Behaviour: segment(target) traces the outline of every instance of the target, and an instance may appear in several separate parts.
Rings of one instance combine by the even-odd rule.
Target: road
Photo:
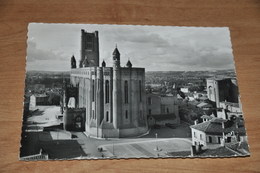
[[[157,138],[159,139],[151,138],[146,138],[126,139],[120,138],[122,139],[98,139],[86,137],[84,133],[80,132],[72,132],[79,137],[75,138],[82,147],[85,153],[91,158],[101,158],[103,157],[108,158],[112,157],[123,158],[139,158],[162,157],[166,157],[166,152],[181,151],[190,151],[191,141],[189,138]],[[98,151],[98,148],[102,148],[102,152]],[[158,148],[160,150],[155,150]]]

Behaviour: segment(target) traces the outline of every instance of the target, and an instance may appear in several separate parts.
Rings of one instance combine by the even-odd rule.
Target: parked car
[[[156,129],[160,129],[162,127],[160,125],[156,124],[152,127]]]
[[[165,126],[170,128],[175,129],[176,128],[175,125],[174,125],[170,123],[165,123]]]

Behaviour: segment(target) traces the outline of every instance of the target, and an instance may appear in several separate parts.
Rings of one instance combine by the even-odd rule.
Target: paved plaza
[[[121,143],[119,142],[111,144],[98,146],[103,149],[102,153],[104,157],[108,157],[127,158],[146,158],[167,157],[166,153],[168,152],[177,151],[190,151],[191,141],[187,139],[177,138],[173,138],[169,139],[141,139],[134,142],[128,141],[130,142],[123,142]]]
[[[59,114],[59,107],[55,106],[42,106],[30,117],[28,119],[27,129],[31,129],[30,131],[26,131],[23,143],[26,144],[22,148],[22,155],[35,154],[42,148],[48,154],[50,159],[66,159],[79,158],[83,157],[88,159],[107,158],[148,158],[167,157],[166,152],[186,151],[190,151],[191,143],[189,126],[185,124],[176,125],[176,128],[162,127],[158,129],[150,129],[148,133],[136,138],[116,138],[98,139],[89,137],[82,132],[71,132],[54,128],[47,131],[41,131],[46,127],[60,124],[60,120],[55,117]],[[33,131],[33,127],[38,129],[34,130]]]

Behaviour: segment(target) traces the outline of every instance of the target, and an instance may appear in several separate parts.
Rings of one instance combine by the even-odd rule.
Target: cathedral
[[[99,42],[98,31],[91,33],[81,30],[81,57],[78,69],[74,55],[71,59],[71,65],[70,84],[66,86],[64,94],[64,129],[69,130],[83,131],[88,135],[92,137],[103,138],[110,138],[133,137],[141,135],[148,131],[146,107],[145,82],[145,68],[135,68],[129,60],[126,63],[123,68],[121,65],[121,60],[120,53],[117,46],[112,53],[113,67],[107,67],[105,60],[101,64],[101,68],[99,65]],[[68,106],[71,101],[73,106]]]

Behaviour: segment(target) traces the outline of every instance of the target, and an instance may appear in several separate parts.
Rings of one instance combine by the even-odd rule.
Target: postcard
[[[21,145],[19,159],[27,161],[36,160],[106,159],[143,158],[166,158],[237,157],[250,155],[234,62],[229,27],[191,27],[124,25],[72,24],[59,24],[29,23],[28,31],[25,88]]]

